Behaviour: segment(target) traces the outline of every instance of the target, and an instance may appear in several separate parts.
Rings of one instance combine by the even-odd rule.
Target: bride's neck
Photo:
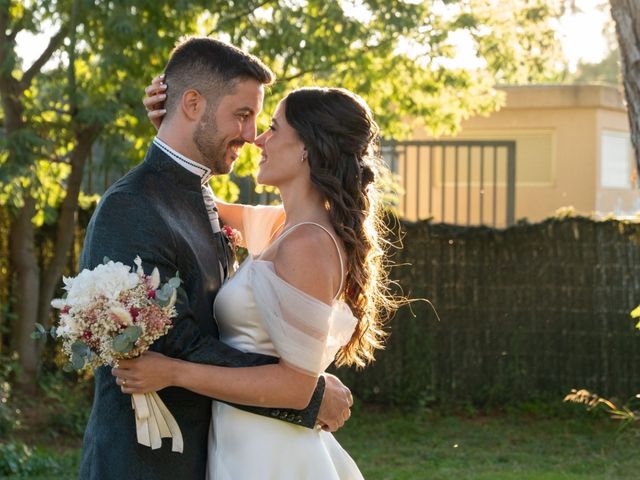
[[[286,217],[285,224],[285,228],[303,222],[311,221],[323,223],[328,222],[329,218],[322,195],[314,188],[310,186],[307,188],[280,188],[280,194]]]

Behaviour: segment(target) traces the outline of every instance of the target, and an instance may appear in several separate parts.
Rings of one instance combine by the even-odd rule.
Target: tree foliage
[[[555,23],[565,11],[569,5],[566,0],[466,0],[460,4],[461,12],[456,25],[469,29],[476,44],[479,56],[486,61],[487,68],[493,75],[496,82],[504,84],[524,84],[558,82],[563,80],[566,70],[566,63],[557,34]]]
[[[83,201],[82,181],[93,160],[122,173],[141,160],[154,132],[140,103],[144,86],[162,69],[174,45],[183,35],[208,34],[230,41],[262,58],[279,77],[266,101],[262,127],[278,101],[290,89],[304,85],[337,85],[353,90],[368,101],[386,137],[405,137],[412,129],[412,120],[419,121],[434,135],[454,132],[465,117],[495,110],[502,98],[491,88],[496,81],[531,81],[549,77],[556,57],[548,22],[558,12],[542,2],[509,1],[518,8],[514,18],[491,15],[488,9],[498,4],[489,0],[450,0],[433,2],[366,0],[323,1],[319,0],[110,0],[0,0],[0,123],[0,203],[11,205],[10,242],[18,332],[13,334],[22,358],[29,354],[28,335],[36,321],[46,324],[50,299],[62,273],[72,237],[78,203]],[[486,71],[450,67],[448,61],[455,53],[450,33],[460,30],[470,32],[487,64]],[[46,34],[35,63],[25,66],[18,54],[17,41],[21,33]],[[44,223],[57,226],[56,242],[45,255],[38,253],[34,228]],[[237,164],[236,175],[249,175],[255,170],[255,157],[248,149]],[[224,179],[216,179],[218,192],[233,200],[238,188]],[[22,364],[24,371],[32,371],[35,366]]]

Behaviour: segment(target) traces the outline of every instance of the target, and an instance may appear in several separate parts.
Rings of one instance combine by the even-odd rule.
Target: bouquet
[[[174,307],[180,282],[178,274],[161,286],[159,273],[156,267],[150,275],[143,273],[141,257],[135,257],[136,271],[131,271],[131,267],[105,258],[104,263],[91,270],[85,269],[75,277],[63,279],[66,295],[51,302],[52,306],[60,311],[58,326],[51,329],[51,336],[62,341],[64,352],[70,361],[65,367],[66,371],[103,366],[117,366],[118,360],[136,357],[147,350],[153,342],[167,333],[177,312]],[[138,442],[154,449],[161,448],[162,438],[172,438],[172,451],[183,452],[183,439],[178,424],[158,395],[154,393],[132,395],[132,406],[135,412],[137,438]],[[37,325],[36,336],[47,334],[43,326]]]

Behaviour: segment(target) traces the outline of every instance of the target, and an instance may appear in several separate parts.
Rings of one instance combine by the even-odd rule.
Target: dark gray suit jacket
[[[218,340],[218,329],[212,315],[213,300],[221,285],[218,258],[201,191],[200,178],[180,166],[153,144],[147,153],[145,161],[114,184],[103,196],[89,224],[81,257],[81,268],[95,268],[105,257],[131,265],[137,255],[141,256],[146,273],[158,266],[163,282],[178,272],[183,282],[177,304],[178,316],[168,334],[153,345],[152,350],[174,357],[194,362],[233,367],[250,366],[277,362],[276,358],[239,352]],[[103,367],[95,371],[95,397],[84,439],[80,476],[81,480],[156,480],[204,480],[206,471],[208,431],[211,417],[211,399],[180,388],[170,387],[158,393],[178,422],[184,438],[184,453],[171,453],[171,442],[166,438],[161,449],[153,450],[137,443],[130,396],[122,394],[108,368]],[[322,376],[310,405],[303,411],[246,407],[241,408],[311,428],[315,423],[324,389]]]

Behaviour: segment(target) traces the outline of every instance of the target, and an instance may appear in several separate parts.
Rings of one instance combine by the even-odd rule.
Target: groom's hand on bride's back
[[[317,418],[317,423],[326,431],[334,432],[341,428],[351,415],[350,409],[353,403],[353,398],[350,391],[338,378],[333,375],[325,373],[325,389],[323,398]]]

